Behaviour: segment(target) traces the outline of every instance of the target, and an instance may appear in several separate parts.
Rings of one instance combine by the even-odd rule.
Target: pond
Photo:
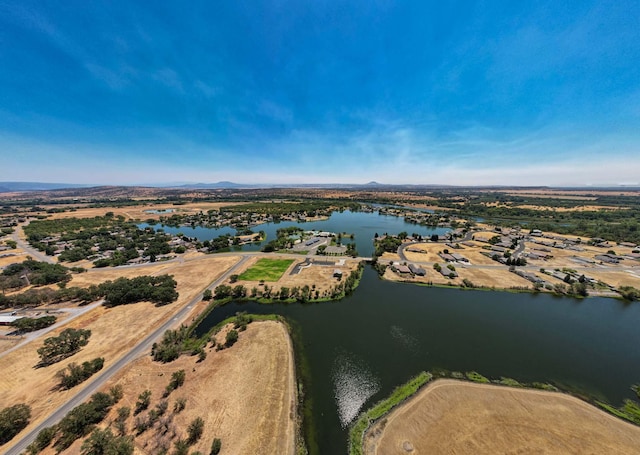
[[[255,233],[263,229],[267,235],[267,239],[259,244],[250,244],[237,248],[246,251],[259,251],[264,244],[276,238],[276,229],[297,226],[305,230],[311,230],[326,231],[338,233],[345,232],[355,235],[356,248],[360,256],[370,257],[374,252],[373,239],[376,233],[380,235],[384,233],[395,234],[405,231],[410,234],[415,233],[423,236],[440,235],[448,232],[450,228],[433,228],[405,222],[403,218],[392,216],[380,215],[376,212],[354,212],[353,211],[334,212],[327,220],[300,223],[294,222],[266,223],[252,228]],[[161,228],[166,232],[172,234],[182,233],[187,236],[196,238],[201,241],[210,240],[219,236],[228,234],[235,235],[236,230],[230,227],[214,228],[182,226],[177,228],[159,225],[150,225],[144,223],[139,225],[142,228],[150,226],[156,229]],[[350,239],[344,239],[343,244],[349,243]]]
[[[307,304],[282,304],[232,303],[216,309],[203,321],[198,330],[202,334],[225,318],[239,311],[280,314],[287,318],[296,333],[296,349],[307,358],[309,382],[304,387],[312,405],[311,419],[307,421],[306,435],[312,454],[344,454],[347,450],[347,426],[358,412],[385,397],[397,386],[421,371],[441,368],[454,371],[476,371],[493,378],[504,376],[525,382],[552,382],[599,397],[617,405],[625,398],[632,398],[631,384],[640,382],[640,305],[627,305],[614,299],[590,298],[581,301],[541,294],[476,291],[426,287],[382,281],[370,267],[366,267],[361,284],[353,295],[338,302]]]
[[[175,209],[169,208],[165,209],[154,209],[146,210],[143,212],[150,214],[164,214],[171,213],[175,212]]]

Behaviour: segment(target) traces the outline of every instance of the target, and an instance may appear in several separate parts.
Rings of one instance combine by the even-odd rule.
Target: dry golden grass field
[[[612,206],[586,205],[571,207],[552,207],[535,205],[521,204],[515,204],[511,207],[534,210],[543,211],[547,210],[557,212],[579,212],[588,211],[611,210],[627,210],[631,207],[621,206]]]
[[[163,216],[170,216],[176,214],[180,215],[197,213],[201,211],[206,213],[209,210],[216,210],[222,207],[244,204],[243,202],[225,202],[219,203],[203,202],[201,203],[191,203],[182,205],[164,204],[148,204],[135,206],[115,207],[80,208],[74,211],[55,213],[51,215],[51,219],[72,218],[88,218],[98,216],[103,216],[107,212],[113,212],[116,216],[121,215],[129,219],[138,219],[142,220],[151,219],[157,219]],[[149,211],[167,210],[168,208],[174,212],[160,213],[146,213]]]
[[[580,454],[637,454],[640,446],[640,428],[616,418],[574,397],[558,393],[502,387],[494,385],[476,384],[450,380],[437,380],[379,422],[365,436],[365,451],[367,455],[382,454],[386,455],[429,454]]]
[[[87,346],[71,357],[48,367],[34,369],[39,360],[36,350],[43,344],[43,339],[38,339],[0,358],[0,402],[9,405],[25,403],[32,407],[31,428],[59,406],[75,391],[52,391],[58,382],[54,374],[72,362],[79,363],[99,357],[105,357],[105,369],[123,355],[148,333],[168,319],[238,260],[237,256],[212,256],[201,260],[174,264],[168,268],[153,271],[146,267],[125,269],[128,276],[170,272],[178,282],[177,289],[180,295],[178,301],[162,307],[157,307],[145,302],[111,308],[98,307],[73,320],[68,324],[49,333],[46,337],[58,335],[63,329],[68,327],[90,329],[92,334]],[[121,276],[122,269],[106,269],[99,271],[75,275],[70,286],[84,286]],[[187,317],[186,323],[190,322],[205,304],[196,305]]]
[[[5,255],[9,255],[11,256],[0,257],[0,267],[4,267],[14,263],[21,262],[27,259],[27,254],[21,248],[17,247],[17,248],[5,251],[0,254]]]
[[[426,276],[412,276],[405,274],[396,273],[389,268],[384,273],[383,278],[391,281],[398,281],[418,283],[429,283],[437,285],[441,285],[462,286],[465,278],[469,280],[477,287],[481,287],[501,289],[516,288],[531,288],[532,286],[530,282],[506,269],[498,268],[485,269],[477,268],[464,268],[456,263],[456,272],[460,275],[452,279],[444,276],[432,268],[425,268]],[[446,267],[446,263],[440,262],[441,267]]]
[[[168,432],[162,435],[157,427],[150,428],[135,439],[135,453],[152,455],[160,452],[162,447],[168,447],[171,454],[175,440],[186,437],[188,424],[199,416],[205,421],[203,437],[189,449],[189,453],[196,451],[209,454],[212,440],[218,437],[222,442],[222,453],[237,454],[274,454],[293,455],[295,451],[296,423],[296,386],[293,354],[288,333],[283,325],[273,320],[249,324],[246,331],[240,332],[239,340],[230,348],[220,351],[208,348],[206,360],[197,363],[197,357],[183,356],[176,361],[165,364],[154,362],[148,357],[138,359],[109,381],[104,390],[116,384],[123,385],[125,395],[104,421],[107,425],[115,419],[118,407],[125,406],[134,409],[139,394],[148,389],[152,392],[150,410],[162,399],[162,394],[173,373],[182,369],[186,372],[184,385],[173,391],[168,397],[170,422]],[[186,398],[186,407],[182,412],[172,413],[173,406],[177,398]],[[79,454],[82,441],[77,441],[64,453]],[[126,422],[127,430],[133,435],[134,416],[130,416]],[[225,329],[217,335],[217,340],[224,343]],[[51,448],[44,455],[55,453]]]

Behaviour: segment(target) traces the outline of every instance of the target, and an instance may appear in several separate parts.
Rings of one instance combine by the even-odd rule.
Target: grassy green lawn
[[[261,258],[251,267],[241,274],[238,278],[239,280],[252,281],[258,281],[262,280],[272,282],[278,281],[283,274],[294,261],[293,259],[271,259]]]

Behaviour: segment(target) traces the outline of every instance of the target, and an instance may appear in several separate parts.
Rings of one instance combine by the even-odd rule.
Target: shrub
[[[74,363],[69,364],[67,368],[59,371],[56,375],[60,380],[60,388],[65,389],[69,389],[85,381],[86,380],[98,371],[102,369],[104,364],[104,358],[97,358],[93,360],[84,362],[81,366]]]
[[[174,449],[173,455],[187,455],[188,453],[189,445],[187,441],[182,439],[180,439],[174,442],[174,446],[175,450]]]
[[[182,397],[177,399],[176,400],[174,404],[173,411],[176,414],[180,413],[181,411],[185,409],[186,405],[186,398]]]
[[[221,440],[219,438],[215,438],[212,443],[210,455],[217,455],[219,454],[221,450],[222,444]]]
[[[187,430],[188,438],[187,442],[191,445],[195,444],[202,436],[204,428],[204,421],[201,417],[197,417],[190,423]]]
[[[468,379],[474,382],[483,383],[490,383],[489,379],[485,377],[477,372],[473,371],[465,373],[465,374],[467,378]]]
[[[133,437],[117,436],[112,433],[110,428],[105,429],[95,429],[92,433],[83,443],[81,449],[81,455],[111,454],[118,455],[131,455],[134,451]]]
[[[181,369],[173,373],[171,379],[169,383],[165,389],[164,396],[168,396],[171,392],[184,384],[185,376],[185,370]]]
[[[151,391],[147,389],[147,390],[143,391],[138,397],[138,401],[137,401],[135,406],[134,415],[136,415],[145,410],[149,407],[150,403],[151,395]]]
[[[238,332],[233,329],[226,333],[225,347],[230,347],[237,342],[238,338]]]

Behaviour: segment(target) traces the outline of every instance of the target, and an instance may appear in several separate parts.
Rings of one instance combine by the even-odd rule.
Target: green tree
[[[219,438],[215,438],[212,443],[210,455],[217,455],[219,454],[221,450],[222,444],[221,440]]]
[[[186,398],[182,397],[177,399],[176,398],[173,409],[173,413],[177,414],[184,410],[186,406]]]
[[[227,331],[225,342],[226,347],[230,347],[237,342],[238,338],[238,332],[233,329],[228,332]]]
[[[149,407],[151,399],[151,391],[147,389],[140,394],[136,403],[134,411],[134,416],[145,410]]]
[[[98,371],[102,369],[104,364],[104,358],[97,358],[93,360],[84,362],[81,366],[74,363],[69,364],[67,368],[57,372],[56,375],[60,380],[60,387],[63,389],[69,389],[85,381],[86,380]]]
[[[190,423],[187,429],[188,437],[187,442],[191,445],[195,444],[202,436],[204,428],[204,421],[201,417],[197,417]]]
[[[112,433],[110,428],[105,429],[95,429],[87,439],[83,443],[81,449],[81,455],[132,455],[134,451],[133,437],[116,436]]]
[[[182,386],[183,385],[185,380],[186,374],[184,368],[173,373],[170,381],[168,385],[167,386],[166,390],[170,392]]]
[[[36,437],[36,438],[27,448],[27,453],[30,455],[37,455],[51,444],[56,434],[57,430],[55,426],[51,427],[47,427],[41,430]]]
[[[37,350],[41,360],[39,365],[46,366],[55,363],[76,353],[82,347],[86,345],[91,334],[90,330],[68,328],[61,332],[58,337],[50,337],[44,340],[44,346]]]
[[[14,321],[11,325],[17,329],[22,332],[30,332],[42,329],[48,327],[52,325],[56,322],[57,318],[50,315],[37,318],[32,318],[24,317]]]
[[[189,445],[187,441],[182,439],[180,439],[174,442],[174,450],[173,455],[188,455]]]
[[[4,444],[12,439],[17,434],[28,425],[31,417],[31,408],[25,404],[17,404],[3,409],[0,413],[0,445]]]
[[[114,403],[113,397],[106,393],[99,392],[94,394],[88,402],[79,405],[71,411],[59,422],[58,426],[59,436],[54,445],[59,453],[68,448],[75,440],[88,434],[94,426],[102,421],[106,416]]]

